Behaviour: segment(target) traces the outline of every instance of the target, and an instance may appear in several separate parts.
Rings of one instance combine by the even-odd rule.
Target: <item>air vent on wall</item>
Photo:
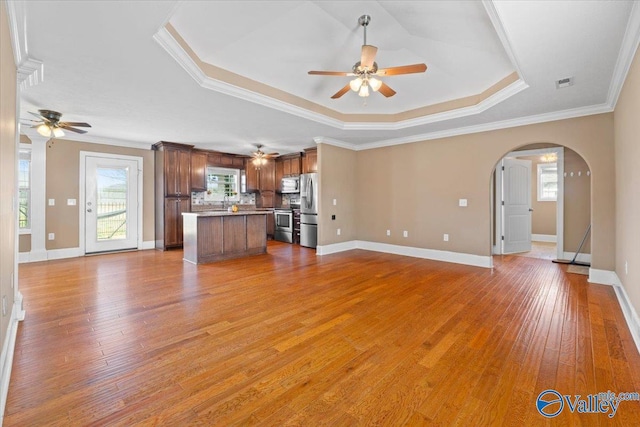
[[[560,79],[556,81],[556,88],[558,89],[568,87],[573,85],[574,84],[573,79],[573,77],[565,77],[567,78]]]

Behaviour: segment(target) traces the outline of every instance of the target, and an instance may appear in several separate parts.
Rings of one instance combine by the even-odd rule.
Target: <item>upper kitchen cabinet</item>
[[[157,151],[156,158],[156,177],[157,185],[164,187],[164,197],[171,197],[190,196],[190,179],[191,153],[192,145],[181,144],[161,141],[153,145],[153,150]]]
[[[207,160],[208,154],[206,151],[194,150],[191,153],[191,190],[204,191],[206,190],[206,176]]]
[[[259,178],[258,171],[255,167],[250,159],[246,159],[245,162],[246,189],[246,192],[259,192]]]
[[[300,153],[294,153],[281,156],[276,159],[276,183],[279,183],[282,177],[296,176],[301,173],[301,158],[302,158]]]
[[[238,169],[242,169],[244,166],[244,157],[224,153],[214,152],[209,152],[208,157],[208,165],[216,167],[222,167]]]
[[[318,171],[317,164],[317,147],[306,149],[302,160],[302,173],[313,173]]]
[[[260,166],[259,174],[260,184],[260,191],[276,191],[275,174],[275,160],[268,159],[266,163]]]

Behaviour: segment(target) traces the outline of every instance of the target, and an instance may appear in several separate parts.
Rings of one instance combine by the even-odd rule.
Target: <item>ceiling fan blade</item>
[[[387,75],[385,76],[418,73],[425,72],[427,68],[426,64],[422,63],[420,64],[415,64],[403,66],[393,67],[382,69],[380,69],[374,74],[379,75]]]
[[[334,99],[338,99],[350,90],[350,84],[346,84],[344,87],[334,94],[331,98]]]
[[[386,97],[390,97],[396,94],[396,92],[391,88],[383,82],[380,87],[378,91],[379,92]]]
[[[62,128],[66,130],[81,134],[83,134],[87,133],[87,131],[79,129],[69,126],[68,125],[67,123],[59,123],[58,127]]]
[[[27,112],[30,114],[31,114],[39,119],[39,120],[47,122],[50,122],[50,120],[46,118],[39,114],[31,112]]]
[[[355,74],[348,72],[328,71],[309,71],[308,74],[311,75],[320,75],[339,76],[352,76]]]
[[[87,123],[81,122],[60,122],[60,126],[64,125],[68,126],[81,127],[91,127],[91,125]]]
[[[373,66],[378,48],[374,46],[370,45],[363,45],[362,47],[360,63],[361,67],[371,69]]]

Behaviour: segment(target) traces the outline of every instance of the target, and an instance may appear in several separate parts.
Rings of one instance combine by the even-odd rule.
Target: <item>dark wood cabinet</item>
[[[284,176],[284,161],[280,159],[276,159],[275,162],[275,182],[279,189],[279,184]]]
[[[189,212],[191,201],[191,152],[194,146],[183,144],[162,141],[153,145],[155,161],[155,248],[164,250],[174,247],[181,247],[183,242],[182,219],[182,212]]]
[[[193,150],[191,153],[191,189],[198,191],[206,191],[206,173],[208,154],[206,151]]]
[[[275,179],[275,160],[268,160],[263,166],[262,164],[259,171],[260,183],[260,192],[268,191],[272,191],[272,192],[276,190]],[[262,207],[268,207],[267,205]]]
[[[258,171],[252,163],[251,159],[246,159],[245,162],[246,189],[247,192],[259,192],[259,186]]]
[[[164,161],[165,196],[169,197],[182,196],[190,196],[190,149],[178,148],[171,146],[166,146],[165,150]]]
[[[313,173],[318,171],[317,162],[317,148],[316,147],[312,148],[306,149],[302,160],[302,173]]]
[[[276,170],[276,174],[275,178],[276,186],[278,186],[280,182],[283,177],[296,176],[301,173],[301,154],[297,153],[293,154],[290,154],[278,157],[275,163]]]
[[[172,247],[180,247],[183,243],[183,219],[182,212],[190,212],[190,199],[180,198],[173,198],[165,198],[164,244],[165,248]]]
[[[208,166],[232,168],[239,169],[244,168],[245,164],[245,158],[242,156],[235,156],[235,155],[217,152],[208,152]]]
[[[274,213],[273,211],[269,211],[266,216],[266,233],[267,237],[273,239],[273,238],[275,234],[275,222]]]

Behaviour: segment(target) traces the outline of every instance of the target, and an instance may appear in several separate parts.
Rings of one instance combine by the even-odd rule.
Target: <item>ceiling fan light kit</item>
[[[373,76],[386,76],[417,73],[425,72],[427,68],[425,63],[379,69],[375,59],[378,48],[372,45],[367,45],[366,32],[367,27],[371,21],[370,15],[362,15],[358,20],[359,25],[363,27],[364,31],[364,41],[361,51],[361,59],[352,68],[352,72],[324,71],[309,71],[308,74],[313,75],[346,76],[356,77],[331,97],[333,99],[339,98],[350,90],[357,92],[360,97],[367,97],[371,94],[369,88],[375,92],[379,92],[386,97],[391,97],[397,93],[383,82]]]
[[[87,133],[87,131],[74,128],[77,127],[92,127],[88,123],[80,122],[62,122],[60,121],[62,114],[56,111],[43,109],[39,109],[37,113],[29,112],[40,120],[34,122],[32,128],[36,128],[36,130],[41,136],[52,138],[59,138],[65,135],[63,129],[82,134]]]

